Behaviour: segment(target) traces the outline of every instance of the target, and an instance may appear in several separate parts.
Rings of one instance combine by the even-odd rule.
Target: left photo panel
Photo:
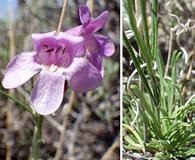
[[[51,160],[120,160],[120,46],[120,0],[82,0],[78,1],[66,0],[42,0],[38,1],[32,0],[1,0],[0,5],[0,106],[0,160],[27,160]]]

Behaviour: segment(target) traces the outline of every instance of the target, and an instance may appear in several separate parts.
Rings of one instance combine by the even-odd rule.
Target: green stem
[[[7,93],[0,89],[0,94],[1,94],[12,100],[18,104],[19,104],[20,107],[22,107],[30,113],[33,114],[33,110],[25,104],[19,100],[15,97],[11,95],[8,93]]]
[[[39,147],[42,142],[42,128],[43,116],[37,114],[37,119],[35,119],[35,123],[34,132],[32,145],[31,156],[31,160],[38,160],[39,158]]]

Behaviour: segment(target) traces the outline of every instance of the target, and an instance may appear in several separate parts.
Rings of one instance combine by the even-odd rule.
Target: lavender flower
[[[97,68],[92,65],[89,61],[82,57],[78,57],[78,55],[82,55],[81,43],[83,43],[83,38],[70,35],[60,32],[57,36],[55,32],[51,32],[43,34],[33,34],[32,37],[35,47],[35,52],[24,52],[18,55],[11,60],[8,65],[6,71],[4,78],[2,82],[3,87],[8,89],[12,88],[16,88],[26,82],[35,75],[38,74],[38,77],[34,88],[30,97],[31,104],[37,112],[42,115],[47,115],[52,113],[56,111],[59,107],[62,102],[64,93],[65,81],[66,80],[69,82],[75,92],[82,93],[94,89],[99,86],[102,82],[102,76]]]
[[[106,36],[94,34],[98,31],[104,27],[108,19],[108,12],[104,11],[101,15],[94,19],[92,19],[90,10],[89,9],[86,5],[81,5],[79,9],[79,14],[82,25],[73,28],[65,32],[72,35],[79,36],[84,38],[83,44],[83,48],[81,49],[85,50],[85,52],[81,51],[80,53],[84,53],[75,55],[79,57],[86,53],[87,54],[87,58],[101,73],[103,76],[103,71],[102,58],[105,57],[109,57],[114,53],[115,49],[114,45]]]

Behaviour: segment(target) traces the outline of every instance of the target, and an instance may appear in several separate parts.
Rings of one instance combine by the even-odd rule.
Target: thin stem
[[[102,160],[107,160],[112,158],[114,150],[118,147],[120,147],[120,139],[118,135],[114,142],[110,147],[105,153],[101,159]]]
[[[192,72],[192,63],[191,63],[187,73],[186,79],[189,80]],[[182,95],[184,95],[187,87],[185,85],[182,91]]]
[[[39,159],[39,146],[41,142],[42,132],[42,126],[43,116],[42,116],[38,114],[37,113],[35,119],[34,117],[35,123],[34,131],[33,140],[31,155],[31,159],[33,160],[35,160]],[[58,27],[56,34],[58,34],[60,32],[64,18],[68,2],[68,0],[64,0],[63,6]]]
[[[34,133],[33,138],[32,147],[31,156],[31,160],[38,160],[39,158],[39,147],[41,142],[42,134],[42,128],[43,116],[39,115],[37,115],[37,119],[35,121]]]
[[[66,9],[68,4],[68,0],[64,0],[63,6],[61,14],[60,19],[57,30],[57,34],[60,32],[62,25],[65,15]]]
[[[68,116],[70,113],[72,109],[73,103],[75,99],[75,97],[76,97],[74,92],[72,90],[71,94],[70,99],[67,110],[66,111],[64,115],[63,126],[63,128],[60,134],[60,136],[57,149],[56,154],[54,159],[57,160],[59,160],[61,158],[62,154],[63,151],[62,151],[65,135],[68,122]],[[60,32],[62,24],[64,19],[66,8],[67,8],[68,0],[64,0],[64,2],[61,14],[59,24],[58,23],[57,35]]]
[[[168,73],[170,63],[171,57],[172,48],[173,38],[173,34],[174,30],[172,28],[171,30],[169,43],[169,47],[168,56],[165,72],[164,77],[166,77]]]
[[[7,97],[12,100],[18,104],[26,110],[31,113],[33,113],[32,109],[22,102],[13,96],[10,95],[2,90],[0,90],[0,94],[1,94]]]
[[[8,32],[9,40],[9,59],[13,58],[15,55],[15,42],[14,29],[13,12],[13,5],[12,0],[10,0],[8,1],[9,7],[8,6],[9,12],[9,19],[8,24],[9,28]],[[13,128],[13,118],[14,120],[13,112],[13,108],[12,108],[14,104],[12,100],[11,102],[9,98],[7,101],[6,107],[7,105],[6,116],[6,128],[11,131]],[[11,160],[12,145],[11,140],[12,142],[12,136],[10,136],[9,140],[6,141],[6,150],[7,148],[6,156],[6,160]],[[14,95],[15,91],[14,89],[10,89],[8,94],[11,96]]]
[[[57,149],[56,154],[54,160],[59,160],[61,158],[63,151],[64,150],[62,150],[65,138],[66,129],[68,124],[68,116],[72,110],[73,104],[76,98],[76,96],[74,92],[72,91],[71,93],[69,102],[66,110],[64,114],[63,127],[62,131],[61,131],[59,140]]]
[[[14,26],[13,15],[12,6],[13,8],[12,4],[13,6],[12,0],[9,0],[9,33],[8,31],[9,39],[10,46],[9,51],[9,58],[13,58],[15,55],[15,41]]]
[[[94,0],[88,0],[87,2],[87,6],[88,5],[90,10],[93,16],[94,4]]]

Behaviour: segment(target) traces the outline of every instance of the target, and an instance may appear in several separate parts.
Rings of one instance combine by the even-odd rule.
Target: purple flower
[[[82,57],[74,57],[82,53],[81,44],[83,42],[83,38],[70,35],[60,32],[57,36],[55,32],[50,32],[43,34],[33,34],[32,37],[35,48],[35,52],[24,52],[18,55],[11,60],[8,65],[6,71],[4,78],[2,82],[3,87],[8,89],[12,88],[16,88],[26,82],[35,75],[38,74],[38,77],[34,88],[30,97],[30,100],[34,108],[39,114],[46,115],[50,114],[54,112],[58,109],[62,102],[64,93],[65,83],[66,79],[69,82],[75,92],[82,93],[94,89],[99,86],[102,82],[102,76],[97,68],[92,65],[89,61]]]
[[[86,5],[81,5],[79,9],[80,20],[82,24],[82,25],[73,28],[65,32],[66,33],[77,36],[80,36],[84,38],[83,44],[83,48],[81,48],[82,51],[82,49],[86,51],[86,52],[81,51],[82,54],[77,54],[78,57],[83,56],[83,54],[87,53],[87,58],[101,73],[103,76],[103,72],[102,59],[104,57],[109,57],[114,53],[115,49],[114,45],[106,36],[94,34],[98,31],[104,27],[108,19],[108,12],[104,11],[101,15],[94,19],[92,19],[90,10],[89,9]]]

